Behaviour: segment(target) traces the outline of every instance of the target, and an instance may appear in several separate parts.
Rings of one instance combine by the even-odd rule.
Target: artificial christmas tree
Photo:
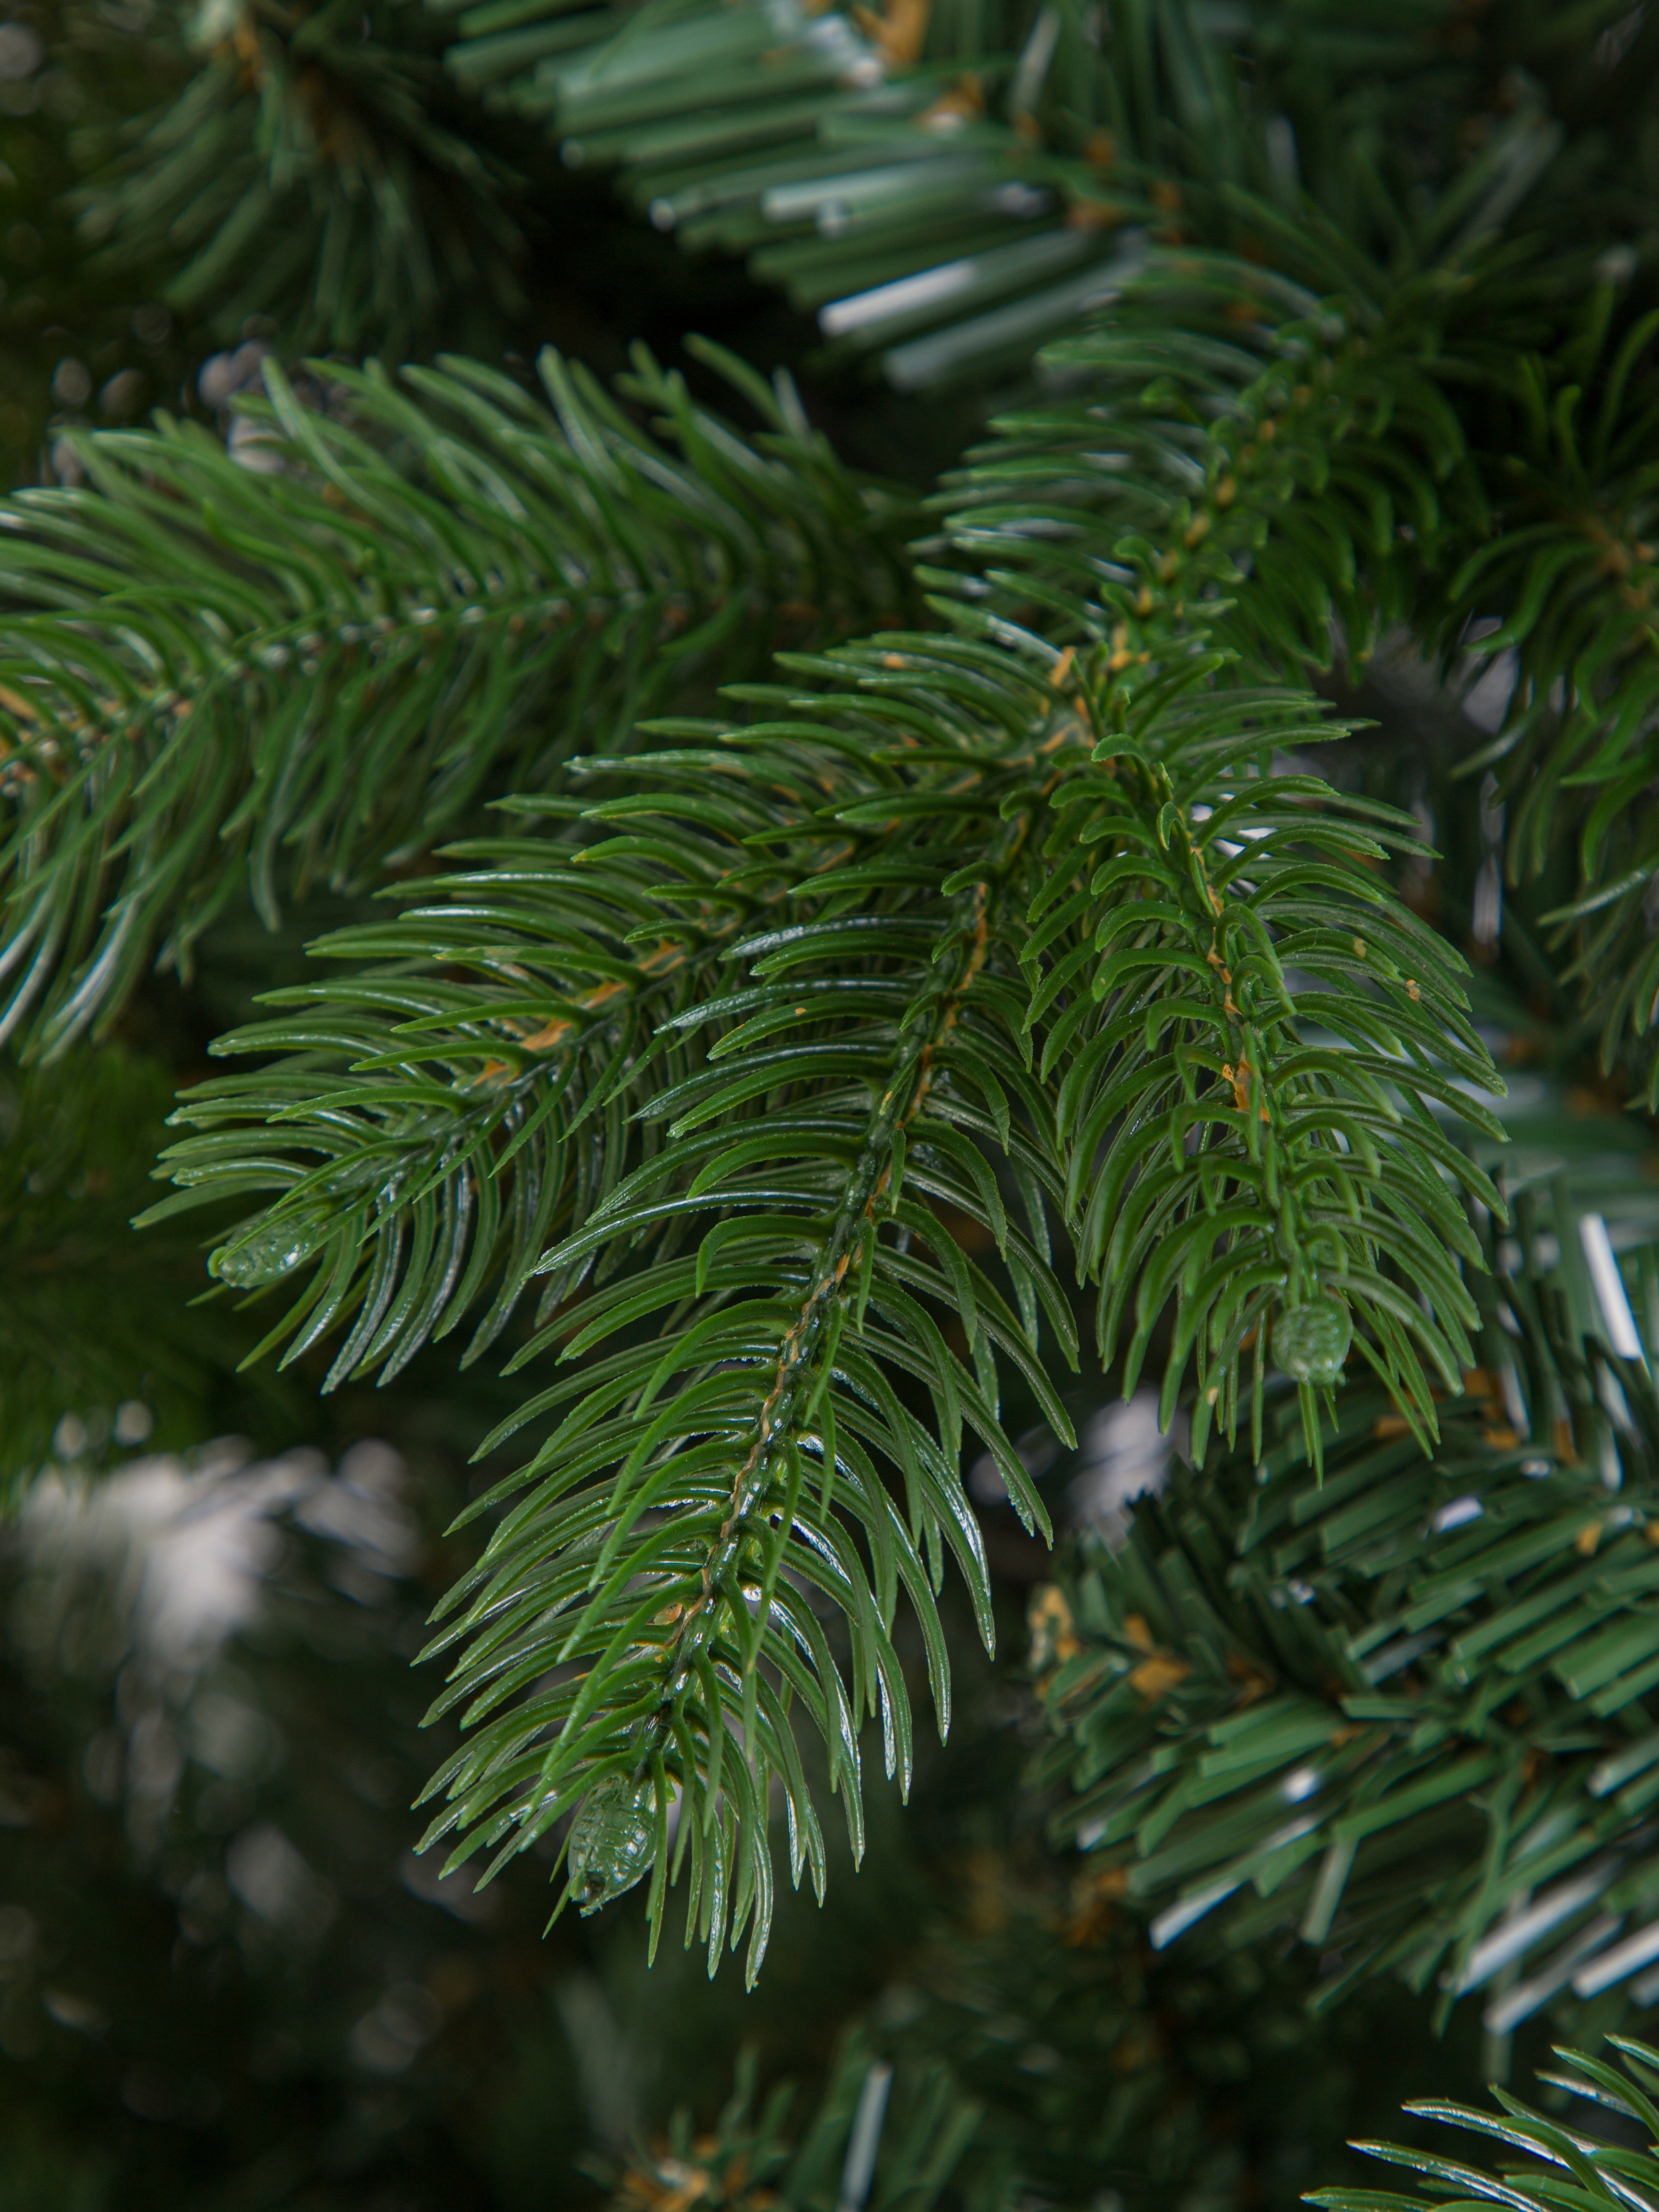
[[[907,2065],[889,2125],[882,2065],[847,2057],[795,2153],[744,2099],[612,2176],[631,2203],[896,2196],[1228,2202],[1337,2176],[1343,2049],[1312,2021],[1410,2017],[1425,2066],[1482,2022],[1489,2063],[1564,2016],[1582,2039],[1659,1994],[1650,1854],[1659,1278],[1647,1121],[1659,1096],[1654,915],[1654,26],[1622,6],[1295,5],[572,10],[518,0],[463,15],[440,72],[433,15],[206,11],[172,95],[78,190],[90,282],[124,251],[166,262],[161,297],[228,347],[186,416],[100,434],[56,425],[46,473],[6,509],[0,1022],[32,1136],[8,1206],[9,1476],[136,1443],[140,1407],[182,1445],[238,1417],[238,1371],[281,1370],[242,1425],[306,1424],[320,1441],[436,1420],[482,1462],[434,1618],[449,1745],[427,1790],[434,1865],[516,1884],[533,1863],[586,1917],[634,1891],[652,1953],[677,1892],[688,1945],[762,1976],[781,1871],[837,1905],[830,1798],[858,1859],[872,1761],[906,1790],[972,1656],[1030,1594],[1027,1751],[956,1806],[981,1855],[933,1862],[955,1918],[869,2018]],[[732,253],[819,323],[796,363],[849,425],[860,374],[886,380],[857,451],[925,450],[959,407],[983,425],[936,488],[842,465],[789,376],[708,343],[601,379],[562,354],[521,361],[561,193],[541,125],[571,167],[611,164],[659,232]],[[136,1245],[84,1208],[112,1190],[118,1042],[171,1070],[179,1099]],[[1102,1474],[1120,1398],[1170,1437],[1138,1505]],[[33,1280],[49,1270],[85,1352],[45,1376]],[[1262,2114],[1285,2064],[1323,2118],[1273,2138]]]

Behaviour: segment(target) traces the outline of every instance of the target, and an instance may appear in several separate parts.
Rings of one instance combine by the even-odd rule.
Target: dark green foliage
[[[1659,977],[1653,927],[1653,889],[1659,851],[1649,792],[1659,767],[1652,723],[1659,693],[1659,637],[1652,620],[1659,599],[1659,478],[1650,458],[1656,418],[1651,370],[1659,313],[1620,317],[1613,284],[1604,282],[1593,295],[1572,343],[1554,358],[1531,353],[1504,364],[1489,380],[1497,434],[1486,468],[1503,526],[1452,577],[1437,623],[1448,641],[1482,617],[1492,624],[1474,649],[1485,659],[1511,653],[1516,678],[1503,726],[1468,768],[1491,767],[1510,811],[1506,864],[1511,884],[1544,877],[1559,902],[1540,917],[1561,974],[1579,988],[1597,1030],[1604,1068],[1634,1043],[1650,1111],[1659,1102],[1659,1062],[1653,1048]]]
[[[638,713],[718,665],[762,666],[780,635],[836,631],[908,599],[901,540],[904,507],[842,472],[787,392],[732,371],[771,418],[759,442],[744,444],[644,355],[625,395],[662,413],[657,435],[642,430],[581,370],[549,358],[544,374],[556,418],[505,376],[470,362],[405,373],[404,390],[378,373],[329,368],[326,386],[300,392],[268,365],[274,409],[243,417],[254,439],[232,453],[191,422],[76,440],[88,487],[19,495],[10,514],[0,580],[21,603],[0,655],[0,883],[6,896],[6,1001],[0,1028],[49,1053],[114,1014],[154,959],[188,972],[193,943],[244,890],[268,923],[313,884],[348,890],[411,863],[507,781],[538,785],[583,740],[624,741]]]
[[[937,2062],[895,2076],[891,2063],[874,2057],[866,2039],[854,2033],[838,2051],[822,2100],[792,2142],[787,2126],[795,2097],[789,2085],[780,2085],[756,2112],[754,2053],[740,2059],[733,2093],[708,2135],[696,2135],[690,2112],[678,2112],[664,2139],[613,2179],[617,2203],[630,2212],[654,2212],[692,2198],[721,2212],[761,2212],[775,2203],[796,2212],[830,2212],[836,2205],[867,2205],[870,2212],[928,2212],[954,2178],[981,2117]],[[1001,2176],[980,2176],[964,2192],[972,2212],[999,2212],[1008,2198]]]
[[[82,235],[114,264],[163,264],[168,271],[163,298],[175,312],[203,316],[222,342],[235,339],[250,315],[270,318],[291,349],[385,347],[397,354],[444,322],[484,349],[523,303],[516,269],[522,240],[510,205],[522,183],[508,161],[479,143],[476,118],[441,70],[436,26],[412,0],[216,0],[193,7],[163,0],[167,42],[188,54],[198,71],[177,97],[103,135],[100,172],[76,194]]]
[[[1135,259],[1115,234],[1138,221],[1231,246],[1304,278],[1323,258],[1317,289],[1398,295],[1401,277],[1429,271],[1432,319],[1451,325],[1442,374],[1462,411],[1480,420],[1476,453],[1497,510],[1426,621],[1449,644],[1474,617],[1494,622],[1489,651],[1526,646],[1509,722],[1491,757],[1523,756],[1502,778],[1507,794],[1527,793],[1508,861],[1517,879],[1580,850],[1582,875],[1557,902],[1611,1060],[1628,1036],[1649,1030],[1658,992],[1645,905],[1656,860],[1641,794],[1654,768],[1638,736],[1651,701],[1647,504],[1630,378],[1653,332],[1620,313],[1621,290],[1640,266],[1659,155],[1644,126],[1659,46],[1612,1],[1576,12],[1522,5],[1475,23],[1453,8],[1384,11],[1358,32],[1343,10],[1114,8],[1108,28],[1060,4],[988,23],[979,10],[894,7],[882,19],[799,18],[789,45],[766,13],[673,19],[672,32],[603,12],[471,9],[451,64],[465,82],[506,81],[523,112],[550,114],[572,158],[621,161],[637,198],[692,242],[739,247],[854,345],[879,345],[889,374],[907,385],[1002,366],[1117,284]],[[1469,255],[1506,227],[1513,233],[1488,284],[1468,289]],[[1565,326],[1559,356],[1531,351],[1546,322]],[[1571,424],[1595,406],[1600,420],[1582,454]],[[1575,330],[1575,299],[1593,275],[1601,289]],[[1431,509],[1407,510],[1414,544]],[[1302,193],[1341,228],[1322,231]],[[800,83],[774,82],[784,56]]]
[[[188,337],[154,297],[167,270],[131,256],[100,280],[89,275],[68,198],[82,174],[76,157],[83,135],[179,87],[189,64],[144,34],[149,15],[142,0],[65,1],[14,9],[0,52],[0,480],[7,487],[40,479],[61,428],[99,413],[106,421],[129,418],[171,395],[181,372],[192,365]]]
[[[1267,681],[1346,663],[1358,672],[1395,625],[1419,623],[1446,571],[1490,535],[1494,520],[1439,357],[1460,321],[1491,311],[1502,259],[1483,253],[1455,286],[1431,273],[1401,283],[1336,252],[1331,238],[1317,231],[1283,240],[1286,267],[1262,270],[1230,253],[1158,252],[1100,326],[1055,343],[1042,356],[1064,398],[1000,418],[998,444],[975,451],[938,495],[957,538],[982,562],[1007,562],[1006,586],[1060,587],[1069,608],[1099,589],[1103,560],[1144,568],[1153,607],[1200,605],[1202,620]]]
[[[317,2212],[380,2200],[531,2211],[611,2201],[624,2212],[660,2212],[702,2176],[698,2199],[763,2212],[767,2190],[811,2208],[841,2197],[857,2109],[876,2056],[897,2062],[879,2133],[875,2200],[990,2209],[1032,2191],[1079,2212],[1108,2185],[1140,2212],[1200,2203],[1224,2212],[1333,2169],[1340,2142],[1429,2080],[1401,2014],[1399,2068],[1359,2063],[1364,2015],[1308,2033],[1298,1978],[1240,1955],[1216,1967],[1152,1954],[1090,1883],[988,1845],[1008,1810],[987,1774],[1010,1771],[1016,1747],[971,1667],[951,1747],[925,1752],[918,1800],[902,1820],[877,1805],[870,1865],[830,1917],[787,1907],[761,1993],[750,1997],[667,1957],[643,1973],[636,1913],[538,1935],[545,1908],[533,1866],[477,1899],[410,1860],[404,1802],[427,1758],[402,1655],[418,1637],[424,1565],[384,1453],[365,1450],[330,1477],[307,1455],[245,1471],[151,1463],[69,1513],[55,1489],[40,1492],[0,1562],[0,1801],[9,1825],[0,1891],[0,2202],[9,2212],[118,2212],[152,2202],[217,2212],[255,2192]],[[218,1649],[155,1648],[158,1609],[134,1612],[158,1555],[236,1504],[285,1485],[291,1504],[261,1557],[260,1606]],[[762,2093],[722,2105],[739,2038],[760,2043]],[[659,2132],[657,2118],[689,2096],[697,2113]],[[865,2025],[840,2040],[849,2002]]]
[[[545,179],[519,182],[537,127],[549,126],[569,164],[619,165],[631,200],[690,246],[742,252],[853,357],[874,353],[892,380],[912,389],[1023,367],[1036,344],[1108,295],[1144,234],[1261,250],[1264,234],[1303,225],[1307,196],[1358,252],[1400,270],[1431,262],[1522,213],[1534,258],[1570,240],[1580,261],[1640,230],[1656,152],[1640,122],[1656,60],[1651,31],[1626,36],[1619,0],[1562,13],[1540,0],[1472,15],[1448,0],[1376,9],[1358,27],[1345,8],[1261,0],[1243,9],[1133,0],[1099,17],[1072,0],[985,9],[957,0],[896,0],[881,15],[760,6],[562,7],[543,0],[498,0],[466,9],[381,6],[364,33],[339,10],[234,6],[196,23],[190,88],[137,130],[119,165],[88,194],[87,220],[133,251],[190,252],[176,295],[212,299],[227,337],[251,309],[272,314],[287,345],[422,340],[478,268],[505,300],[515,225],[550,197]],[[1526,204],[1542,182],[1556,212],[1540,234]],[[282,222],[283,251],[258,258],[252,243]],[[448,94],[436,93],[434,58],[447,39]]]
[[[259,1468],[153,1460],[119,1476],[82,1512],[56,1485],[37,1491],[0,1559],[6,1603],[0,1660],[0,1787],[6,1838],[0,1909],[0,2123],[7,2144],[0,2202],[32,2212],[257,2201],[344,2210],[373,2188],[472,2185],[466,2102],[486,2064],[507,2077],[526,2019],[517,1961],[538,1956],[536,1901],[502,1892],[489,1914],[411,1875],[404,1808],[426,1751],[406,1651],[419,1620],[416,1530],[381,1449],[369,1447],[331,1477],[307,1454]]]
[[[1425,2007],[1397,1987],[1372,1990],[1364,2002],[1315,2020],[1307,2008],[1312,1962],[1258,1946],[1197,1957],[1189,1945],[1158,1953],[1089,1862],[1062,1890],[1053,1865],[1034,1881],[995,1851],[981,1850],[967,1862],[958,1885],[963,1922],[945,1929],[877,2009],[899,2048],[945,2057],[984,2112],[970,2155],[973,2171],[1012,2170],[1020,2188],[1057,2205],[1085,2206],[1107,2189],[1136,2209],[1164,2203],[1216,2208],[1251,2202],[1286,2206],[1311,2179],[1364,2179],[1364,2166],[1343,2145],[1422,2084],[1475,2080],[1475,2021],[1461,2017],[1449,2039],[1424,2036]]]
[[[70,1053],[48,1070],[0,1064],[0,1495],[10,1508],[21,1490],[49,1460],[54,1431],[67,1421],[66,1455],[115,1462],[144,1442],[163,1449],[198,1439],[207,1421],[236,1417],[221,1387],[222,1376],[256,1340],[228,1312],[191,1310],[200,1291],[199,1256],[191,1239],[172,1231],[135,1238],[127,1225],[149,1194],[149,1175],[173,1085],[167,1066],[114,1047]]]

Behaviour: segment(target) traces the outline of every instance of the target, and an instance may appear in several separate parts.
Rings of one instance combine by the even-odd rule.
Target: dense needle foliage
[[[150,421],[66,352],[35,462],[0,507],[0,1376],[3,1484],[242,1426],[338,1441],[381,1420],[483,1462],[451,1534],[431,1624],[430,1880],[519,1883],[528,1854],[584,1917],[639,1887],[652,1956],[674,1897],[688,1945],[760,1976],[785,1875],[823,1902],[873,1832],[872,1764],[906,1796],[967,1680],[1030,1588],[1023,1778],[997,1782],[999,1929],[1023,1881],[1050,1887],[1041,2001],[1066,2023],[1048,2120],[1001,2094],[959,2014],[996,2014],[1005,1952],[845,2045],[804,2133],[757,2089],[610,2174],[626,2203],[835,2205],[1270,2188],[1180,2149],[1180,2038],[1074,2002],[1060,1951],[1101,1954],[1103,1983],[1319,2019],[1416,1997],[1422,2033],[1481,2018],[1489,2062],[1550,2017],[1591,2036],[1659,1996],[1650,1808],[1659,1789],[1659,1226],[1650,1129],[1659,1100],[1658,19],[1622,0],[1247,0],[799,9],[793,3],[211,5],[132,23],[149,73],[125,109],[76,64],[79,19],[0,30],[17,116],[95,107],[49,209],[75,282],[155,272],[131,328],[200,369]],[[710,341],[535,350],[578,190],[560,170],[603,170],[696,284],[778,288],[798,375]],[[1068,2073],[1095,2021],[1146,2090],[1085,2127]],[[1118,1401],[1162,1437],[1133,1482],[1109,1475]],[[1245,2075],[1289,2043],[1258,2024],[1237,2039]],[[958,419],[971,434],[936,483],[921,465]],[[1541,2119],[1517,2147],[1589,2160]]]

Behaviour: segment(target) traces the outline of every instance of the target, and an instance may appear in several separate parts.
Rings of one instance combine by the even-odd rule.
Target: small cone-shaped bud
[[[314,1219],[295,1215],[274,1222],[246,1240],[216,1249],[209,1258],[210,1273],[238,1287],[252,1286],[274,1280],[299,1266],[322,1242],[319,1224]]]
[[[632,1887],[649,1869],[655,1855],[654,1793],[613,1775],[598,1785],[580,1804],[572,1826],[568,1856],[569,1882],[579,1911],[586,1917]]]
[[[1295,1382],[1322,1387],[1332,1387],[1340,1379],[1352,1339],[1352,1322],[1346,1304],[1322,1295],[1305,1304],[1281,1311],[1273,1327],[1273,1352],[1278,1366]]]

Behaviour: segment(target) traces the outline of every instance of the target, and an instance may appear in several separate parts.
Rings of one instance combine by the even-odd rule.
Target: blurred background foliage
[[[1006,2202],[1012,2180],[1054,2203],[1245,2207],[1349,2171],[1341,2141],[1473,2057],[1467,2024],[1448,2051],[1425,2042],[1410,1999],[1394,1991],[1313,2030],[1304,1966],[1245,1958],[1158,1960],[1097,1887],[1054,1856],[1016,1784],[1033,1745],[1030,1705],[1006,1674],[981,1667],[948,1747],[928,1756],[908,1814],[886,1792],[872,1802],[872,1850],[858,1877],[840,1850],[828,1909],[787,1899],[762,1985],[751,1995],[669,1943],[647,1974],[640,1899],[598,1923],[563,1919],[544,1941],[545,1870],[531,1860],[480,1894],[412,1855],[409,1803],[434,1755],[410,1657],[453,1562],[434,1532],[452,1498],[447,1455],[362,1442],[333,1464],[313,1449],[260,1461],[228,1444],[183,1459],[131,1452],[90,1492],[69,1470],[37,1486],[5,1542],[0,1646],[0,2115],[5,2212],[132,2207],[553,2207],[591,2203],[608,2186],[635,2207],[714,2194],[734,2054],[749,2045],[767,2084],[793,2077],[807,2099],[847,2088],[848,2021],[861,2022],[851,2088],[880,2051],[899,2069],[890,2135],[946,2064],[951,2111],[979,2115],[971,2159],[945,2174],[955,2203]],[[665,2182],[650,2148],[674,2106],[696,2115],[686,2155]]]

